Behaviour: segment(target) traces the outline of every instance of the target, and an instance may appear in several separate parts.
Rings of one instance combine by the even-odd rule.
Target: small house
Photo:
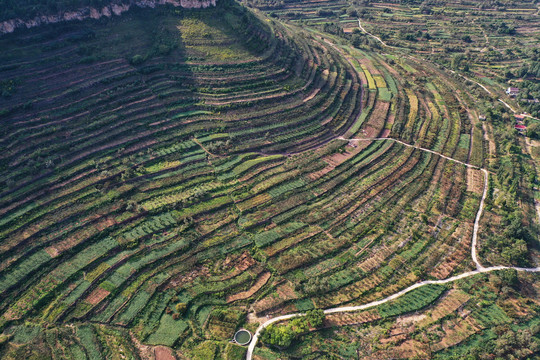
[[[515,127],[515,129],[521,132],[526,131],[526,126],[521,124],[516,124]]]
[[[484,121],[486,120],[486,116],[484,115],[479,115],[479,120]]]
[[[518,122],[522,122],[525,118],[525,115],[523,114],[515,114],[514,116],[516,121]]]
[[[514,87],[510,87],[506,89],[506,94],[510,96],[517,96],[519,94],[520,90],[519,88]]]

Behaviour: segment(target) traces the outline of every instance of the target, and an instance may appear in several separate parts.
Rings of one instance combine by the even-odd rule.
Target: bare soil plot
[[[173,354],[172,350],[170,348],[163,346],[158,346],[154,347],[154,352],[155,360],[176,360],[176,358]]]
[[[97,304],[107,297],[110,293],[110,291],[108,291],[99,287],[92,291],[85,300],[87,302],[93,305]]]
[[[473,192],[480,195],[483,193],[484,185],[484,176],[482,172],[471,168],[467,168],[467,191]]]

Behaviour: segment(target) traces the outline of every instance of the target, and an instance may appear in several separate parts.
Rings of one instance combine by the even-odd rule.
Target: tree
[[[431,15],[433,12],[432,8],[428,5],[425,3],[423,3],[420,7],[419,9],[422,14],[424,14]]]
[[[264,343],[277,346],[283,348],[289,347],[296,335],[290,326],[278,326],[273,324],[265,328],[261,335],[261,339]]]
[[[508,263],[515,264],[522,266],[528,266],[528,249],[527,245],[524,240],[518,239],[509,247],[504,248],[501,255]]]
[[[187,304],[185,303],[177,303],[176,306],[176,311],[181,315],[182,315],[186,312],[187,308]]]
[[[534,139],[539,139],[540,137],[540,125],[537,123],[533,123],[527,127],[527,136]]]
[[[261,335],[261,339],[264,343],[282,348],[286,348],[290,346],[293,340],[303,333],[307,332],[310,326],[316,328],[321,326],[325,318],[324,310],[320,309],[315,309],[307,312],[305,316],[296,317],[291,320],[285,325],[277,325],[273,324],[264,329]]]
[[[352,7],[349,7],[347,10],[347,15],[351,17],[358,17],[358,13],[356,9]]]
[[[309,310],[306,314],[306,319],[312,327],[317,328],[321,326],[323,324],[325,317],[324,311],[321,309],[312,309],[314,310]]]
[[[353,46],[357,48],[361,47],[361,45],[365,43],[365,37],[359,34],[354,34],[351,39],[351,42]]]
[[[136,55],[135,55],[130,59],[130,63],[133,65],[138,65],[142,64],[145,60],[143,56],[138,54]]]
[[[516,288],[519,284],[519,282],[517,272],[515,269],[506,269],[499,272],[499,278],[501,279],[502,285],[508,286],[514,288]]]
[[[462,54],[457,54],[453,56],[451,62],[451,67],[454,69],[458,69],[461,63],[465,58],[466,57]]]
[[[331,17],[335,16],[335,15],[334,11],[330,10],[320,9],[317,12],[317,16],[322,17]]]

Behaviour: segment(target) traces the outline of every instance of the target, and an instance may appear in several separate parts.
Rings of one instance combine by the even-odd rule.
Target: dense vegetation
[[[269,327],[265,328],[261,335],[261,339],[264,343],[281,348],[287,348],[302,334],[307,332],[311,328],[317,328],[323,325],[325,316],[322,310],[318,309],[308,310],[305,316],[296,317],[285,325],[270,325]]]

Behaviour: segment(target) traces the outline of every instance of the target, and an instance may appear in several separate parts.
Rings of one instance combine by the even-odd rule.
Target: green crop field
[[[539,354],[538,325],[539,218],[536,207],[540,147],[537,115],[538,19],[530,2],[475,5],[458,0],[442,4],[330,1],[216,0],[179,6],[121,1],[0,1],[0,282],[0,359],[351,359],[429,358],[530,359]],[[248,329],[257,343],[249,349],[232,342],[238,329]],[[532,113],[522,120],[528,130],[518,133],[513,111]],[[260,325],[286,313],[300,315],[264,329]],[[524,91],[514,98],[504,94],[507,87],[520,85]],[[522,49],[516,49],[511,38],[516,37]],[[471,20],[468,34],[463,19]],[[339,309],[324,315],[320,309]]]

